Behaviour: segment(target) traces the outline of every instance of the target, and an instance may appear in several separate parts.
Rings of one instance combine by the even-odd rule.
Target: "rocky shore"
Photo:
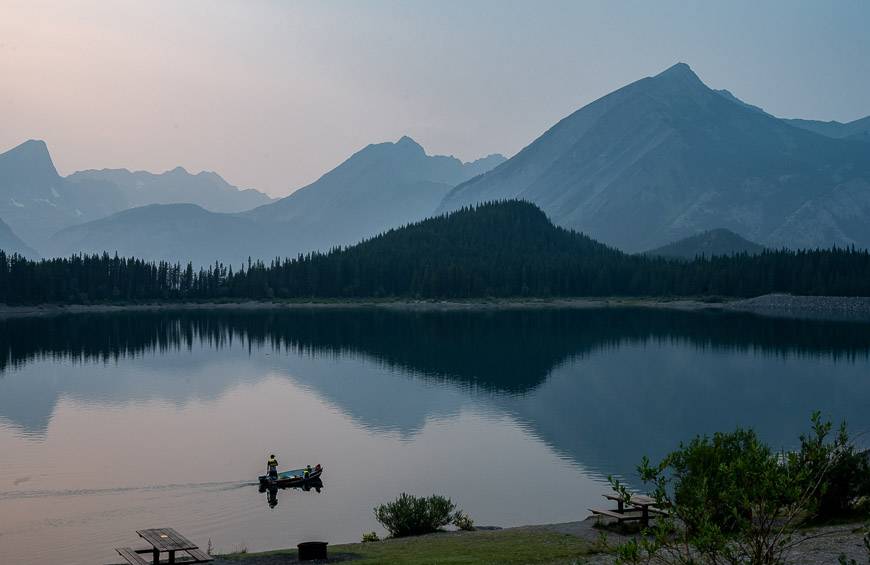
[[[870,297],[799,296],[783,294],[770,294],[754,298],[727,303],[724,308],[728,310],[747,312],[763,315],[781,317],[838,321],[870,321]]]

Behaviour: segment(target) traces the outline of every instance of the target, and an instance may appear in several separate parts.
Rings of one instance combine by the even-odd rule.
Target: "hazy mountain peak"
[[[714,227],[725,227],[768,246],[814,247],[841,244],[870,245],[866,220],[870,215],[870,160],[863,143],[850,141],[865,136],[860,127],[836,133],[848,140],[829,140],[810,134],[737,101],[734,96],[707,88],[687,64],[679,63],[653,77],[641,79],[596,100],[562,119],[512,158],[486,174],[456,186],[444,199],[438,211],[446,212],[485,201],[519,198],[538,204],[558,225],[572,228],[627,251],[639,251]]]
[[[47,146],[44,140],[34,139],[30,139],[11,149],[9,153],[14,152],[40,154],[48,155],[48,151]]]
[[[470,162],[463,163],[463,169],[467,171],[470,177],[474,177],[487,172],[493,169],[506,161],[506,157],[498,153],[494,153]]]
[[[6,152],[0,155],[0,158],[5,166],[13,167],[23,173],[41,173],[56,177],[58,175],[53,163],[46,144],[43,140],[36,140],[32,139],[22,143]]]
[[[400,138],[395,144],[398,147],[405,147],[412,148],[421,152],[425,153],[424,148],[417,142],[409,136],[405,135]]]
[[[687,63],[679,62],[658,74],[653,78],[660,79],[690,81],[699,83],[703,83]]]

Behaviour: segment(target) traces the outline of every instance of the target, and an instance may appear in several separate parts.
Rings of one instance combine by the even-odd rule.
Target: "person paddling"
[[[278,476],[278,472],[277,470],[278,466],[278,462],[275,455],[271,454],[267,463],[267,472],[270,479],[277,480]]]

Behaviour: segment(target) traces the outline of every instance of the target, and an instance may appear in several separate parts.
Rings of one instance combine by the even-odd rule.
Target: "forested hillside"
[[[731,255],[740,253],[753,254],[761,253],[765,248],[760,245],[748,240],[729,230],[721,228],[707,231],[682,239],[661,247],[645,252],[646,256],[656,256],[668,258],[690,260],[700,256],[710,257],[714,256]]]
[[[851,249],[792,251],[787,250],[680,261],[624,254],[579,233],[554,226],[541,210],[527,202],[508,201],[467,208],[391,231],[351,247],[264,263],[255,261],[235,268],[218,263],[207,269],[194,270],[191,264],[156,263],[105,254],[33,261],[0,252],[0,301],[7,303],[67,303],[142,300],[399,297],[408,298],[446,298],[584,296],[753,296],[773,292],[826,295],[870,295],[870,252]]]

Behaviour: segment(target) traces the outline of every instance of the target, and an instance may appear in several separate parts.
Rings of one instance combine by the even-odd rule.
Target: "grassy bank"
[[[600,548],[595,544],[573,535],[519,528],[510,530],[441,533],[411,538],[391,539],[378,542],[329,546],[330,558],[352,559],[361,565],[389,563],[398,565],[451,564],[471,565],[499,563],[508,564],[542,563],[555,564],[582,562],[586,558],[600,552]],[[217,560],[216,564],[261,565],[273,565],[295,561],[296,550],[280,550],[270,552],[237,554],[222,556]]]

